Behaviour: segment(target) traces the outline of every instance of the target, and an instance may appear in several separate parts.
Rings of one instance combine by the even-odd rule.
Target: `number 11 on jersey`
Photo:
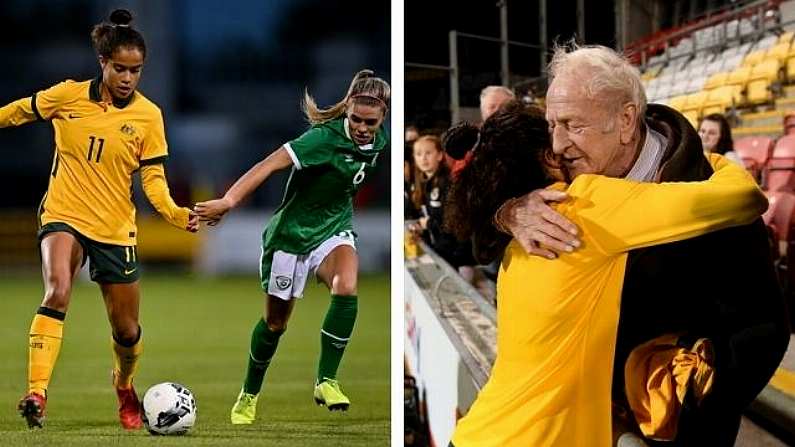
[[[102,152],[104,145],[104,138],[98,138],[94,136],[89,136],[90,142],[87,159],[88,161],[92,161],[92,157],[94,149],[95,143],[98,140],[99,144],[96,155],[96,162],[99,163]]]

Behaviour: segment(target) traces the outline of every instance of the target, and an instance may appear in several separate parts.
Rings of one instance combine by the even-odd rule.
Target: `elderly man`
[[[625,363],[636,347],[664,334],[678,334],[681,346],[690,348],[697,340],[708,339],[714,351],[714,381],[710,391],[697,405],[690,391],[684,400],[674,445],[733,446],[742,412],[767,383],[785,352],[789,333],[782,297],[769,253],[766,231],[761,219],[751,225],[724,230],[690,240],[631,251],[626,267],[614,364],[613,397],[617,408],[628,409],[625,391]],[[703,154],[698,134],[682,115],[666,107],[652,104],[648,106],[637,69],[612,50],[605,47],[557,48],[549,67],[550,84],[547,94],[547,118],[554,145],[550,159],[557,163],[562,177],[569,181],[582,173],[591,173],[646,182],[704,180],[712,171]],[[538,190],[504,204],[495,216],[496,225],[516,238],[529,253],[554,259],[561,252],[576,250],[579,243],[574,226],[545,203],[565,200],[565,193]],[[501,247],[476,247],[481,261],[496,255]],[[627,370],[627,380],[641,371]]]

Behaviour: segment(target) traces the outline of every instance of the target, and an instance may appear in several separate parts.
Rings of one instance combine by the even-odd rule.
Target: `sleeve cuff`
[[[284,143],[283,146],[289,155],[294,165],[297,170],[301,170],[302,166],[290,143]]]
[[[165,162],[168,158],[168,157],[169,156],[165,155],[164,156],[156,157],[139,161],[139,166],[142,166],[141,167],[150,165],[161,164]]]
[[[31,108],[38,120],[45,121],[45,120],[40,113],[37,107],[36,100],[37,96],[38,95],[34,93],[31,98]]]
[[[188,208],[182,208],[178,209],[175,216],[175,226],[176,226],[184,230],[187,229],[188,223],[189,223],[190,211]]]

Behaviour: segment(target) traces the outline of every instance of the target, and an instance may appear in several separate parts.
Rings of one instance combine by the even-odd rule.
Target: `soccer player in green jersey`
[[[296,299],[301,297],[310,274],[314,273],[330,290],[331,302],[320,332],[321,351],[314,393],[315,402],[332,410],[347,410],[350,402],[340,389],[336,376],[345,348],[352,334],[357,312],[357,280],[358,264],[352,222],[352,198],[365,179],[373,170],[380,155],[388,145],[388,138],[382,125],[388,109],[390,86],[369,70],[362,70],[356,74],[344,98],[328,109],[320,109],[309,94],[305,94],[303,109],[312,127],[303,135],[285,144],[250,169],[219,199],[196,204],[195,211],[203,221],[213,225],[267,179],[273,172],[292,167],[283,201],[263,232],[260,277],[266,303],[265,318],[260,318],[253,329],[246,379],[231,413],[232,424],[252,424],[255,418],[256,404],[266,370],[276,350],[279,339],[285,330]]]

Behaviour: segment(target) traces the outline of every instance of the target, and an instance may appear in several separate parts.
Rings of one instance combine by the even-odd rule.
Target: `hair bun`
[[[124,26],[129,26],[133,18],[132,14],[129,10],[123,9],[115,9],[110,15],[110,22],[115,25]]]
[[[477,127],[467,122],[461,122],[447,130],[442,136],[442,146],[447,154],[457,160],[463,159],[469,151],[473,149],[478,142],[480,132]]]

